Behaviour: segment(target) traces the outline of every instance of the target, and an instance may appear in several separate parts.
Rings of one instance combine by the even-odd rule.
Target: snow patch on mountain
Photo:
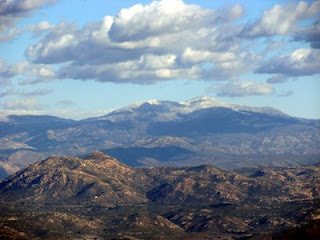
[[[183,113],[190,113],[197,110],[214,107],[218,107],[231,108],[231,105],[224,103],[212,98],[204,96],[200,97],[199,97],[191,99],[185,102],[181,102],[179,103],[183,106],[180,108],[180,112]]]
[[[188,114],[198,110],[217,107],[226,108],[232,109],[233,111],[250,112],[260,113],[279,116],[288,116],[278,110],[268,107],[250,107],[242,105],[233,104],[229,104],[221,102],[213,98],[205,96],[194,98],[187,101],[181,102],[168,101],[150,100],[143,102],[132,104],[122,108],[116,110],[104,116],[98,118],[98,120],[107,120],[115,122],[133,119],[140,117],[145,113],[145,117],[149,116],[151,119],[149,120],[164,121],[171,121],[180,119],[179,115],[184,114]],[[151,115],[147,115],[148,112]],[[154,115],[151,114],[152,111]]]

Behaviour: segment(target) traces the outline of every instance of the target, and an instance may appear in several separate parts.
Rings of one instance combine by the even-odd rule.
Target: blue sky
[[[0,113],[5,114],[46,114],[77,119],[102,115],[112,110],[132,103],[144,101],[149,99],[183,101],[202,95],[213,97],[223,102],[242,104],[253,106],[270,106],[297,117],[320,119],[320,1],[193,1],[171,0],[153,1],[49,0],[0,0]]]

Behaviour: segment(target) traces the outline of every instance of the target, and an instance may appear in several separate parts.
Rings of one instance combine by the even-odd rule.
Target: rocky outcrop
[[[206,205],[223,203],[234,204],[242,204],[256,202],[270,203],[275,202],[288,202],[300,200],[310,200],[319,198],[320,174],[320,168],[316,166],[275,169],[271,168],[261,169],[250,175],[245,176],[231,171],[222,170],[211,166],[205,166],[186,168],[134,168],[126,166],[115,159],[101,152],[96,151],[82,159],[74,157],[52,157],[21,170],[7,179],[0,183],[0,199],[4,201],[20,201],[44,203],[120,205],[125,204],[137,204],[151,202],[163,204]]]

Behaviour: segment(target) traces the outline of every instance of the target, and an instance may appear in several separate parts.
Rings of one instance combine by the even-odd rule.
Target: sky
[[[100,116],[123,106],[152,99],[162,100],[183,101],[200,96],[209,96],[222,102],[240,104],[257,107],[268,106],[276,108],[290,115],[303,118],[320,119],[320,1],[277,1],[271,0],[255,1],[173,0],[145,1],[126,0],[116,1],[88,0],[0,0],[0,114],[42,114],[74,119],[83,119],[89,117]]]

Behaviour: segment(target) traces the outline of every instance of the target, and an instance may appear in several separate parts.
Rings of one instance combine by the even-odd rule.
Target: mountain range
[[[262,202],[269,201],[272,194],[272,202],[286,202],[302,200],[311,200],[320,198],[320,181],[318,177],[320,173],[320,168],[316,166],[310,167],[286,168],[274,170],[270,169],[258,169],[248,176],[206,165],[182,168],[163,167],[153,168],[133,168],[121,163],[116,159],[101,152],[97,151],[90,154],[83,159],[68,156],[60,157],[53,157],[33,164],[19,171],[0,183],[0,198],[4,201],[18,201],[48,204],[97,204],[104,205],[139,204],[151,201],[163,204],[205,205],[225,203],[232,204],[242,204],[246,202]]]
[[[270,107],[258,108],[223,103],[208,97],[200,97],[184,102],[179,102],[151,100],[141,103],[131,105],[111,112],[104,116],[76,121],[50,116],[39,116],[13,115],[0,117],[0,177],[4,178],[23,167],[36,161],[55,155],[72,155],[81,157],[96,149],[100,150],[117,158],[124,163],[131,166],[195,166],[203,164],[208,164],[229,169],[260,166],[280,166],[284,167],[311,164],[319,161],[320,149],[320,121],[296,118],[290,116]]]
[[[274,234],[281,234],[285,231],[302,232],[304,236],[320,234],[319,224],[320,214],[319,208],[320,190],[320,167],[316,165],[302,167],[242,169],[241,172],[229,171],[206,165],[180,168],[168,167],[152,167],[136,168],[127,166],[116,159],[99,151],[95,151],[83,158],[67,156],[55,156],[28,166],[0,182],[0,239],[178,239],[233,239],[253,237],[257,239],[273,239]]]

